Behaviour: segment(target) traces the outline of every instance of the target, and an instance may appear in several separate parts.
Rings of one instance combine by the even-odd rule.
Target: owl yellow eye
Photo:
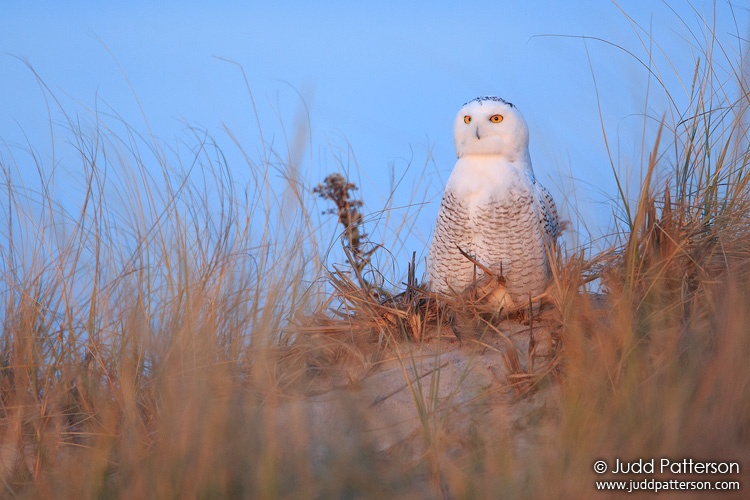
[[[499,123],[503,121],[503,116],[498,114],[497,114],[490,117],[490,121],[494,123]]]
[[[467,125],[468,124],[471,122],[471,116],[467,115],[465,116],[464,117],[464,121]]]

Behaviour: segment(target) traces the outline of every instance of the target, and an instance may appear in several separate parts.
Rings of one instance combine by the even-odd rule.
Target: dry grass
[[[242,194],[212,140],[197,132],[187,152],[176,153],[119,122],[114,132],[99,115],[86,130],[71,118],[65,127],[81,158],[74,167],[83,173],[75,210],[57,203],[48,168],[33,155],[18,161],[12,153],[2,158],[4,235],[2,280],[3,326],[0,342],[0,487],[6,497],[114,498],[333,497],[587,498],[595,495],[593,461],[663,457],[740,462],[746,489],[750,464],[750,294],[750,144],[748,134],[750,95],[738,63],[726,81],[718,81],[711,52],[697,64],[688,109],[672,111],[649,150],[638,200],[620,199],[621,222],[608,250],[591,258],[571,251],[559,256],[550,293],[552,307],[530,318],[532,330],[553,337],[541,362],[540,337],[526,338],[521,348],[509,322],[479,313],[461,346],[452,340],[451,313],[418,287],[412,266],[408,286],[387,299],[363,285],[362,268],[374,265],[365,253],[354,276],[342,269],[327,273],[327,284],[316,279],[323,272],[313,215],[305,208],[312,198],[283,156],[265,153],[263,162],[247,161],[257,191]],[[398,366],[419,420],[418,433],[385,449],[365,430],[368,414],[349,399],[364,387],[365,379],[388,364]],[[458,376],[462,384],[489,352],[503,357],[505,374],[472,397],[458,392],[442,397],[440,375],[447,376],[449,348],[467,363]],[[327,422],[326,448],[302,403],[334,401],[343,409]],[[272,168],[286,173],[287,200],[297,200],[282,216],[273,199],[264,198]],[[38,186],[18,185],[16,171],[31,162],[37,162]],[[418,377],[418,351],[436,345],[434,368]],[[485,412],[481,427],[459,425],[480,399]],[[583,293],[591,278],[599,278],[604,295]],[[375,412],[388,393],[366,407]]]

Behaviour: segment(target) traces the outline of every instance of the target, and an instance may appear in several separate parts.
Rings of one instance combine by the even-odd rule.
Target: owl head
[[[529,131],[526,122],[515,106],[499,97],[488,96],[477,98],[466,103],[457,114],[454,125],[454,135],[457,157],[471,154],[490,155],[500,155],[511,161],[528,160]]]

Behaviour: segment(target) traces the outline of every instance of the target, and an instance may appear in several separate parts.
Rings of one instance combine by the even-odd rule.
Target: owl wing
[[[548,190],[535,179],[533,181],[538,201],[538,207],[540,214],[540,222],[541,226],[553,244],[562,231],[562,227],[554,200]]]
[[[446,189],[440,208],[429,253],[428,278],[432,289],[444,293],[463,290],[465,286],[473,280],[474,264],[459,252],[458,247],[470,253],[474,250],[468,246],[473,237],[472,223],[468,207],[451,191]]]

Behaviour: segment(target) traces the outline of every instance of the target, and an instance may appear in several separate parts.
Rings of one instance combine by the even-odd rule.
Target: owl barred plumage
[[[465,104],[456,116],[454,127],[456,149],[458,160],[447,182],[430,249],[428,272],[431,289],[443,293],[461,292],[485,272],[462,253],[461,249],[494,274],[504,276],[507,306],[523,304],[525,300],[544,291],[550,274],[548,251],[559,235],[561,229],[554,201],[549,193],[534,177],[528,148],[529,140],[528,126],[522,116],[512,104],[498,97],[480,97]]]

